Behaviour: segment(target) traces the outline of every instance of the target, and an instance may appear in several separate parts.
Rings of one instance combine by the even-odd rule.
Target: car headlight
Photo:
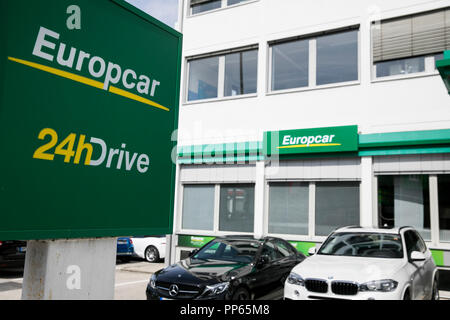
[[[222,294],[224,292],[229,288],[229,282],[223,282],[225,283],[220,283],[213,285],[211,285],[207,286],[204,293],[210,296]]]
[[[361,284],[359,288],[360,291],[372,291],[389,292],[393,291],[397,288],[398,284],[399,283],[395,281],[390,279],[386,279],[384,280],[380,280],[372,281],[365,283]]]
[[[154,289],[156,288],[156,276],[154,273],[151,277],[150,282],[150,287]]]
[[[287,282],[290,284],[298,285],[300,286],[304,286],[304,279],[299,275],[293,272],[291,272],[287,279]]]

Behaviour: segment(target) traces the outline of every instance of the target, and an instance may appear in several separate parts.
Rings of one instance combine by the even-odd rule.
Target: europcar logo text
[[[299,148],[314,147],[337,146],[341,146],[341,144],[333,141],[336,136],[334,135],[318,135],[302,136],[298,136],[284,135],[282,139],[282,145],[278,147],[278,149]]]
[[[128,68],[124,69],[119,65],[112,62],[107,63],[103,58],[73,47],[66,53],[67,45],[62,42],[58,43],[61,34],[41,26],[37,36],[32,54],[37,57],[52,62],[56,61],[60,66],[67,67],[79,72],[86,69],[93,78],[88,78],[74,73],[65,71],[34,62],[28,61],[14,57],[8,57],[9,60],[18,63],[46,72],[115,94],[130,99],[134,100],[165,111],[171,111],[166,107],[161,105],[141,95],[153,97],[161,83],[155,79],[151,79],[147,75],[139,74],[132,69]],[[120,83],[126,90],[113,86]],[[101,81],[95,80],[96,79],[101,79]],[[56,50],[57,43],[58,49]]]

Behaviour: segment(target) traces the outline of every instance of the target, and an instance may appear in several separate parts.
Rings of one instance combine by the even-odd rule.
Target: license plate
[[[19,252],[26,252],[26,247],[18,247],[17,250]]]

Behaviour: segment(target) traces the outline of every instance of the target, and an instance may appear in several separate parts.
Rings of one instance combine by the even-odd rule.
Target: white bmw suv
[[[379,229],[356,227],[344,227],[332,232],[320,247],[316,254],[314,248],[310,248],[310,256],[297,266],[293,268],[285,283],[284,292],[284,298],[293,300],[316,299],[359,299],[363,300],[420,299],[439,299],[437,269],[430,251],[417,231],[410,227],[405,227],[389,229]]]

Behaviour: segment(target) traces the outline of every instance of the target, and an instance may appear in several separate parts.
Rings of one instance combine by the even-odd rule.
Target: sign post
[[[31,250],[43,250],[47,252],[47,264],[56,258],[51,253],[82,255],[81,249],[98,242],[91,239],[110,238],[102,245],[105,252],[115,255],[115,236],[159,235],[172,233],[175,166],[172,162],[171,155],[174,144],[170,139],[177,125],[181,60],[181,34],[122,0],[74,1],[63,0],[23,1],[4,0],[0,5],[1,46],[0,55],[0,147],[3,151],[0,160],[0,240],[30,240],[25,273],[30,272]],[[43,295],[44,298],[72,297],[69,295]],[[67,265],[61,265],[62,269],[53,271],[67,273]],[[93,255],[99,251],[91,248],[84,253]],[[24,288],[31,283],[25,274]],[[81,270],[81,274],[88,274],[90,270]],[[73,239],[55,241],[50,239]],[[85,298],[90,296],[72,295]]]

